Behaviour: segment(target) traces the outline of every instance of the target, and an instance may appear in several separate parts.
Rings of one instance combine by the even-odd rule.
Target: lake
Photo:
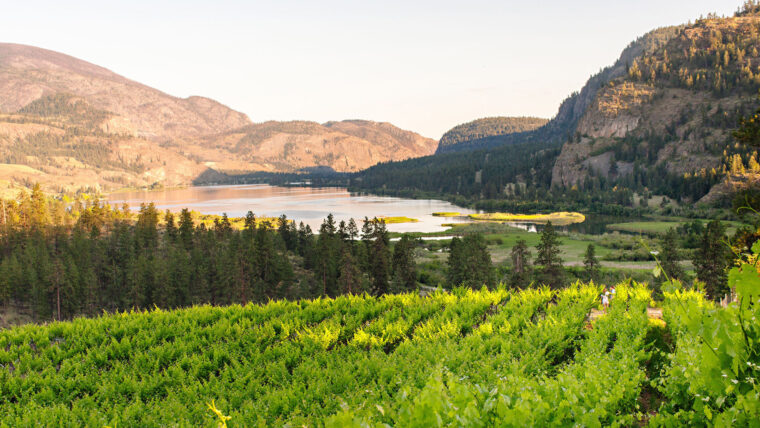
[[[158,209],[178,212],[185,208],[205,214],[226,214],[230,217],[244,217],[249,210],[258,216],[277,217],[284,214],[289,218],[309,225],[316,233],[327,214],[333,214],[337,222],[354,218],[360,228],[362,218],[405,216],[418,219],[416,223],[388,224],[388,230],[395,232],[437,232],[446,230],[443,223],[465,222],[465,219],[434,217],[433,212],[459,212],[463,214],[474,213],[478,211],[456,206],[446,201],[423,199],[410,199],[391,197],[353,194],[342,188],[285,187],[258,184],[252,185],[208,186],[159,191],[137,191],[113,193],[108,196],[109,203],[119,206],[126,202],[134,210],[138,210],[142,203],[154,202]]]

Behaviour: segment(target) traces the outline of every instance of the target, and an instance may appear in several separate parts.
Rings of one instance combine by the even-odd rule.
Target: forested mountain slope
[[[627,73],[608,82],[599,92],[578,123],[575,137],[566,143],[554,166],[552,186],[593,186],[600,180],[616,182],[632,188],[647,186],[665,192],[673,185],[673,197],[683,192],[678,183],[658,183],[658,177],[701,177],[706,191],[730,170],[734,155],[742,156],[739,163],[748,163],[753,156],[742,147],[737,147],[731,135],[740,118],[753,110],[757,104],[757,92],[760,87],[760,18],[750,15],[730,18],[707,18],[679,30],[677,36],[653,51],[646,53],[631,63]],[[742,168],[735,166],[733,173],[740,173]]]
[[[758,155],[734,141],[731,135],[742,117],[755,110],[760,79],[760,21],[751,2],[733,18],[710,15],[691,24],[654,30],[629,45],[616,63],[591,78],[581,91],[570,96],[560,107],[557,115],[545,125],[532,131],[489,137],[452,146],[474,150],[466,153],[442,154],[407,162],[382,164],[367,170],[356,179],[354,187],[399,193],[424,192],[462,196],[468,199],[492,199],[543,202],[551,201],[588,203],[593,201],[631,206],[633,194],[661,194],[680,201],[716,202],[727,192],[725,185],[714,187],[728,179],[745,184],[747,172],[760,173]]]
[[[614,78],[625,75],[628,64],[644,53],[654,51],[678,33],[680,27],[666,27],[648,33],[632,43],[625,49],[614,65],[606,68],[590,78],[581,90],[572,94],[562,102],[555,117],[542,126],[530,131],[488,136],[471,140],[462,140],[444,150],[439,147],[437,155],[401,162],[390,162],[378,165],[362,172],[352,183],[357,188],[401,192],[413,192],[418,191],[492,198],[504,193],[513,194],[515,188],[548,189],[551,183],[551,169],[563,143],[572,136],[579,120],[593,101],[599,89],[607,82]]]
[[[484,139],[533,130],[546,124],[549,120],[535,117],[490,117],[476,120],[458,125],[448,131],[441,137],[436,153],[442,153],[454,151],[466,150],[469,145],[476,145]]]
[[[109,189],[130,186],[172,186],[189,184],[199,179],[211,182],[224,178],[220,172],[293,171],[303,168],[322,166],[341,171],[357,171],[381,161],[404,159],[433,153],[438,142],[387,124],[365,121],[332,122],[324,125],[308,122],[269,122],[254,124],[243,114],[212,100],[201,97],[177,98],[128,79],[96,65],[56,52],[24,45],[0,44],[0,191],[41,182],[47,191],[74,190],[85,188]]]

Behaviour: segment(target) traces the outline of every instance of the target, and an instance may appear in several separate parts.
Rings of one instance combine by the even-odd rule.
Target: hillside
[[[531,198],[546,199],[535,195],[550,188],[552,177],[552,168],[563,144],[573,136],[579,120],[594,100],[598,91],[611,79],[625,75],[628,64],[642,55],[657,49],[678,33],[680,27],[667,27],[652,31],[641,37],[624,49],[615,64],[602,70],[590,78],[581,90],[572,94],[561,103],[555,116],[543,125],[530,131],[492,136],[462,141],[435,155],[402,162],[389,162],[377,165],[363,172],[351,183],[357,189],[412,195],[419,192],[491,199],[503,196],[524,198],[527,190]]]
[[[106,69],[60,53],[29,46],[2,43],[0,49],[0,112],[16,112],[41,97],[60,93],[71,94],[84,99],[95,108],[107,111],[126,120],[124,130],[138,136],[166,138],[221,132],[244,126],[250,122],[246,116],[209,99],[201,97],[177,98],[118,75]]]
[[[206,145],[224,150],[217,154],[204,152],[205,160],[214,162],[213,167],[229,172],[241,173],[248,171],[287,172],[315,166],[329,167],[336,171],[351,172],[367,168],[377,163],[392,160],[401,160],[431,154],[437,145],[436,141],[388,124],[362,120],[321,123],[302,121],[280,122],[273,121],[250,125],[225,133],[207,138]]]
[[[154,186],[174,186],[223,180],[224,174],[257,171],[288,172],[310,167],[328,167],[338,171],[355,171],[383,161],[403,159],[431,154],[437,143],[412,132],[399,129],[390,124],[367,121],[330,122],[324,125],[304,122],[270,122],[254,124],[244,115],[210,99],[201,97],[177,98],[128,79],[96,65],[59,53],[35,47],[0,43],[0,192],[39,182],[49,191]]]
[[[492,117],[490,118],[484,118],[458,125],[448,131],[441,137],[436,153],[442,153],[450,151],[464,150],[466,145],[477,145],[479,141],[487,138],[530,131],[546,124],[547,119],[532,117]]]
[[[583,186],[587,182],[601,179],[623,183],[630,187],[645,185],[665,193],[674,183],[663,183],[658,178],[685,176],[701,176],[708,184],[715,184],[725,173],[732,154],[739,154],[746,163],[751,157],[742,147],[736,147],[730,131],[738,126],[740,117],[755,109],[760,81],[758,74],[760,63],[760,19],[756,15],[728,18],[707,18],[683,28],[667,43],[633,61],[626,74],[611,80],[601,89],[578,123],[575,138],[565,144],[554,166],[552,186]],[[675,188],[670,195],[677,196],[681,189]]]
[[[727,19],[711,15],[692,24],[657,29],[643,36],[629,45],[614,64],[591,77],[583,88],[566,99],[559,108],[557,115],[544,125],[531,131],[474,139],[449,146],[459,154],[445,153],[404,162],[385,163],[369,169],[351,183],[354,188],[395,194],[458,195],[468,200],[489,199],[494,201],[477,205],[485,209],[556,209],[558,204],[565,209],[580,209],[592,203],[617,213],[615,206],[634,208],[634,194],[660,195],[688,205],[693,202],[722,203],[734,191],[755,183],[760,172],[760,154],[736,142],[731,135],[740,119],[756,110],[760,76],[760,18],[749,9]]]
[[[696,291],[667,293],[662,311],[665,321],[648,318],[649,291],[645,287],[620,285],[607,313],[588,323],[587,315],[597,304],[599,286],[577,286],[557,291],[538,289],[510,292],[503,289],[431,295],[346,296],[294,302],[273,301],[265,305],[218,307],[204,306],[172,311],[133,312],[38,326],[31,325],[0,331],[0,424],[9,426],[48,425],[93,426],[213,426],[228,419],[231,426],[488,426],[564,426],[580,423],[590,426],[626,425],[679,426],[705,423],[705,415],[719,425],[747,425],[757,420],[756,366],[749,359],[755,350],[746,346],[738,323],[757,314],[757,308],[718,308]],[[715,346],[710,354],[699,339],[704,333]],[[758,329],[750,324],[747,331],[754,339]],[[701,399],[721,395],[717,401]]]

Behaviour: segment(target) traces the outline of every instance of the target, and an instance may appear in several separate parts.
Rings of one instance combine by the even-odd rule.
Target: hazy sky
[[[205,95],[247,114],[253,121],[301,119],[319,121],[359,118],[390,122],[434,138],[459,123],[486,116],[511,115],[554,116],[561,100],[582,86],[591,74],[612,63],[627,44],[652,28],[687,22],[707,13],[732,14],[742,1],[718,0],[565,0],[371,1],[367,0],[275,1],[154,1],[134,0],[127,2],[6,0],[0,18],[0,41],[28,44],[58,51],[101,65],[127,77],[176,96]]]

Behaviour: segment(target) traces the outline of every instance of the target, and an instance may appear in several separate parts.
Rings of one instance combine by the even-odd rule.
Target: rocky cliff
[[[760,65],[760,39],[758,31],[760,19],[752,16],[727,18],[710,17],[688,26],[676,27],[657,43],[645,43],[646,48],[636,48],[621,57],[617,64],[625,63],[625,68],[613,74],[602,84],[578,121],[573,136],[563,146],[553,168],[552,185],[569,187],[582,185],[591,177],[620,181],[633,174],[629,181],[646,182],[646,177],[655,174],[676,176],[719,173],[727,155],[736,150],[729,131],[737,125],[738,118],[753,108],[760,81],[756,74]]]

